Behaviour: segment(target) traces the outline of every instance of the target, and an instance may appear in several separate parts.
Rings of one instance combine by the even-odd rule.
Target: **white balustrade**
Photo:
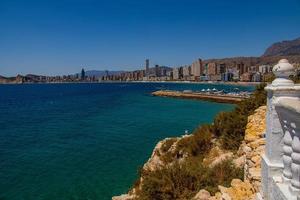
[[[295,70],[291,64],[286,59],[282,59],[273,69],[276,79],[269,85],[266,88],[268,95],[267,125],[266,138],[266,148],[265,153],[262,157],[262,195],[263,199],[272,200],[300,200],[299,195],[300,197],[300,85],[295,85],[288,77],[293,74]]]
[[[294,68],[286,59],[282,59],[274,66],[273,71],[276,77],[274,81],[266,87],[268,93],[267,112],[266,145],[265,153],[262,157],[262,198],[268,200],[300,200],[300,85],[295,84],[288,77],[294,73]]]

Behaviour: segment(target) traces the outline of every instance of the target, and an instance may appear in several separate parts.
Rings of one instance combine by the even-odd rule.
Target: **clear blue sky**
[[[144,63],[145,58],[149,58],[151,66],[155,64],[174,66],[190,63],[198,57],[205,59],[238,56],[259,56],[264,52],[265,48],[274,42],[300,37],[300,0],[211,0],[111,0],[35,0],[25,0],[21,1],[11,0],[0,0],[0,74],[8,76],[31,73],[50,75],[72,74],[79,71],[83,66],[87,69],[131,70],[140,68]]]

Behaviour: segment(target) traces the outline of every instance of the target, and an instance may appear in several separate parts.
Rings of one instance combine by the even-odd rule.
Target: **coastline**
[[[200,82],[190,81],[130,81],[128,82],[143,83],[170,83],[193,84],[212,84],[229,85],[246,86],[253,86],[261,84],[263,82],[239,82],[241,81],[236,82],[232,82],[216,81],[204,81]]]
[[[17,83],[11,82],[13,83],[0,83],[0,85],[15,85],[34,84],[96,84],[115,83],[163,83],[182,84],[202,84],[221,85],[227,85],[246,86],[255,86],[260,84],[264,82],[231,82],[211,81],[200,82],[188,81],[101,81],[99,82],[39,82],[35,83],[33,82]]]

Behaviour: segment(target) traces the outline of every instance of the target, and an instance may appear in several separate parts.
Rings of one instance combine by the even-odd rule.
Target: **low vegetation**
[[[232,161],[228,160],[222,162],[218,164],[212,168],[202,165],[202,162],[193,157],[188,159],[182,163],[176,162],[172,165],[159,170],[149,172],[145,171],[143,173],[143,184],[141,188],[137,190],[137,194],[141,200],[179,200],[190,199],[201,189],[205,189],[212,193],[217,192],[217,186],[219,185],[230,186],[230,181],[234,178],[243,178],[243,169],[237,168],[232,164]]]
[[[253,114],[254,110],[261,106],[266,104],[266,91],[264,90],[265,84],[262,84],[258,86],[257,85],[256,89],[251,97],[245,100],[238,104],[234,110],[230,112],[221,112],[215,117],[213,125],[213,133],[220,139],[223,149],[233,150],[237,150],[241,143],[244,137],[245,130],[247,123],[247,117],[252,114]]]

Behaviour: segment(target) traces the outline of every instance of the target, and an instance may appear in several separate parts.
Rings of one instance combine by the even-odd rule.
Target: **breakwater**
[[[152,93],[152,95],[156,96],[171,97],[177,98],[192,99],[203,100],[207,101],[211,101],[221,103],[229,103],[234,104],[238,103],[244,99],[248,98],[248,96],[246,95],[226,94],[207,93],[199,92],[188,92],[182,91],[164,90],[160,90]]]

